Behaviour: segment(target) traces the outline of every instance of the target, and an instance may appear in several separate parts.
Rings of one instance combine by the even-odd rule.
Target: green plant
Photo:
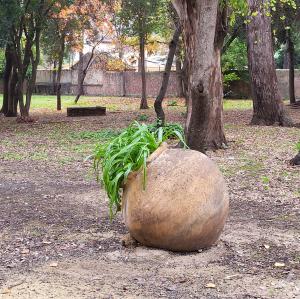
[[[296,149],[300,152],[300,140],[296,145]]]
[[[167,106],[178,106],[178,104],[176,100],[175,100],[168,102]]]
[[[94,166],[97,176],[98,181],[102,170],[102,181],[109,198],[109,207],[111,219],[120,210],[121,204],[121,190],[127,179],[130,173],[142,169],[144,177],[143,183],[145,189],[146,179],[146,162],[148,157],[164,142],[171,139],[180,140],[186,147],[183,135],[183,130],[181,126],[177,124],[168,124],[163,127],[158,127],[157,124],[148,125],[135,122],[127,128],[117,137],[107,143],[98,145],[96,149],[94,160]]]
[[[149,116],[145,114],[140,114],[137,118],[137,120],[141,122],[146,121],[149,119]]]

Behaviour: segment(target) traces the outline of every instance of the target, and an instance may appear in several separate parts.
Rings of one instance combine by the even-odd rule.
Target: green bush
[[[135,122],[122,132],[119,136],[104,144],[99,144],[96,148],[94,163],[94,168],[96,172],[98,181],[102,172],[102,181],[109,198],[109,207],[111,219],[112,219],[121,208],[121,190],[123,185],[125,184],[129,174],[142,168],[144,175],[144,188],[146,183],[146,162],[148,157],[164,142],[171,139],[179,140],[185,145],[183,134],[183,130],[181,126],[177,124],[167,124],[163,127],[158,127],[157,124],[148,125]]]

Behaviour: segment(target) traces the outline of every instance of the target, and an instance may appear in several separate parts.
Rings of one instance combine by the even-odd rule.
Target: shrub
[[[144,188],[146,183],[146,162],[148,157],[164,142],[171,139],[180,140],[186,147],[183,135],[183,130],[181,126],[177,124],[167,124],[163,127],[158,127],[157,124],[148,125],[135,122],[126,129],[117,137],[107,143],[98,145],[96,151],[94,161],[94,166],[97,176],[98,181],[102,170],[102,181],[109,198],[109,207],[111,219],[112,219],[121,208],[121,190],[123,185],[125,184],[129,174],[142,168],[144,173]]]

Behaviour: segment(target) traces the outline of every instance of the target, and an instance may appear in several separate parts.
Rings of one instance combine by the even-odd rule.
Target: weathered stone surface
[[[67,108],[67,116],[71,117],[90,116],[101,116],[106,115],[106,108],[104,107],[97,106],[95,107],[71,107]]]
[[[143,191],[143,172],[138,172],[130,176],[126,184],[123,195],[123,217],[131,235],[137,240],[144,245],[176,251],[193,251],[211,246],[218,240],[223,228],[228,214],[229,202],[226,185],[222,175],[215,163],[203,154],[192,150],[172,149],[159,150],[163,153],[154,153],[154,157],[150,157],[151,161],[148,165],[146,187]]]

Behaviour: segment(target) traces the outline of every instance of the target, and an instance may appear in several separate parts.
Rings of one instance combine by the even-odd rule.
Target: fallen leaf
[[[21,252],[21,254],[29,254],[30,252],[30,250],[28,249],[23,249]]]
[[[47,245],[52,244],[52,242],[48,241],[43,241],[42,244]]]
[[[273,265],[276,267],[284,267],[285,265],[285,263],[277,262]]]
[[[264,244],[265,249],[269,249],[270,247],[270,245]]]
[[[0,294],[8,294],[12,291],[8,288],[3,288],[5,289],[1,290]]]
[[[208,283],[208,285],[207,283],[205,287],[208,288],[216,288],[216,285],[213,283]]]
[[[57,262],[53,262],[48,265],[51,267],[57,267],[58,265],[58,263]]]

